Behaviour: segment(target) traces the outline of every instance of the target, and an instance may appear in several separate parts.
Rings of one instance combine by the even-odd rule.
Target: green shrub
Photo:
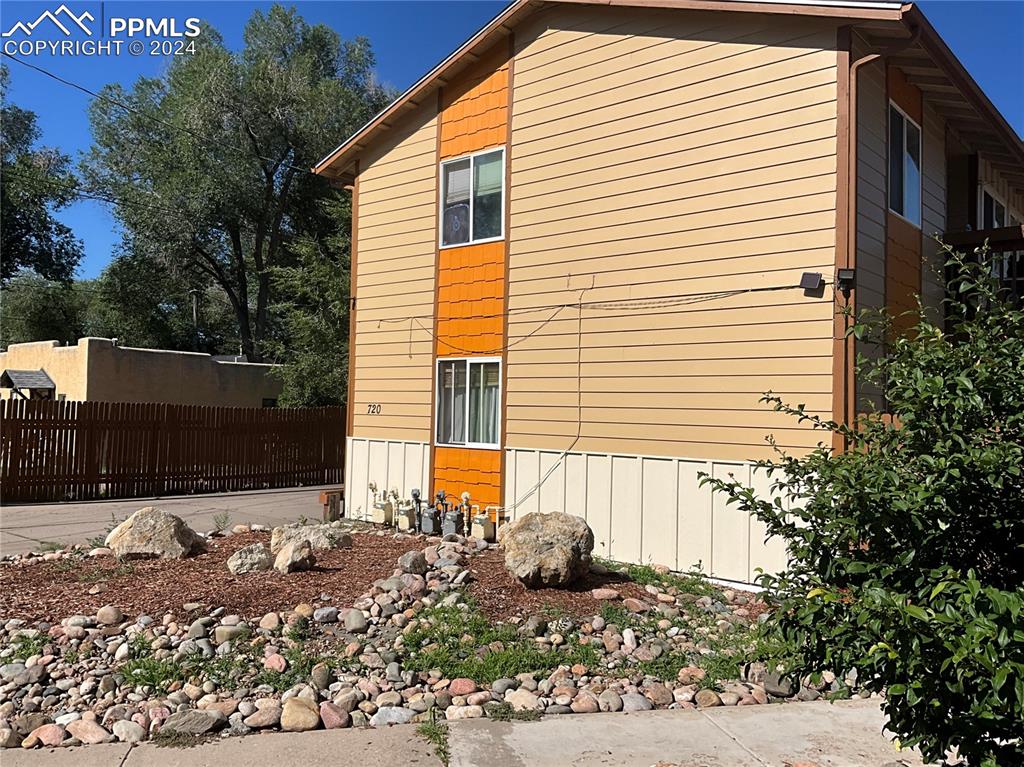
[[[888,726],[906,746],[919,746],[927,761],[940,760],[952,746],[972,765],[1024,765],[1024,389],[1024,313],[1005,302],[991,280],[983,251],[978,264],[948,250],[950,280],[946,327],[923,313],[910,333],[898,338],[885,318],[860,314],[851,332],[867,343],[891,339],[875,363],[860,361],[859,372],[879,388],[891,419],[875,411],[848,428],[766,395],[775,408],[821,429],[824,445],[802,458],[785,455],[761,465],[771,476],[777,497],[769,501],[735,482],[703,479],[788,541],[788,571],[762,580],[779,606],[770,628],[795,655],[795,672],[858,669],[859,685],[884,693]],[[828,447],[836,434],[849,445],[842,453]]]

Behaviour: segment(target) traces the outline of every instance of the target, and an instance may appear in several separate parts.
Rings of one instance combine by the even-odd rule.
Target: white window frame
[[[503,394],[503,361],[501,357],[479,357],[466,356],[462,357],[435,357],[435,404],[433,418],[432,443],[437,446],[448,447],[464,447],[474,449],[500,449],[503,437],[502,428],[503,414],[502,410]],[[468,435],[470,421],[469,370],[468,363],[498,363],[498,399],[499,405],[497,429],[497,439],[495,443],[479,443],[475,442],[453,443],[441,442],[438,438],[438,425],[442,385],[440,371],[441,363],[467,361],[466,379],[467,387],[465,400],[464,423]]]
[[[506,175],[506,146],[500,145],[456,157],[448,158],[440,162],[438,181],[438,227],[437,240],[439,249],[447,249],[483,243],[495,242],[504,240],[506,231],[505,213],[507,200]],[[444,244],[443,232],[444,228],[444,170],[446,165],[470,159],[469,216],[470,235],[473,229],[474,200],[475,158],[482,155],[491,154],[499,151],[501,155],[501,181],[502,207],[500,219],[500,232],[497,236],[481,239],[471,239],[463,243]]]
[[[906,153],[907,138],[906,125],[907,121],[918,129],[919,143],[918,147],[920,162],[918,198],[919,202],[918,222],[893,209],[892,204],[890,181],[888,177],[891,166],[891,155],[893,148],[889,139],[891,133],[888,112],[886,123],[887,164],[886,169],[886,186],[887,208],[889,212],[903,220],[910,225],[918,229],[922,229],[924,201],[923,196],[924,170],[924,133],[921,125],[907,114],[898,104],[890,99],[889,103],[890,109],[894,109],[904,118],[903,142],[903,152]],[[904,175],[904,198],[901,202],[905,203],[906,189],[906,179]]]
[[[1004,223],[1000,226],[994,228],[1002,228],[1014,225],[1010,222],[1015,218],[1014,212],[1003,197],[998,193],[988,184],[985,183],[981,185],[981,195],[978,196],[978,208],[977,219],[979,223],[978,230],[984,229],[983,223],[984,217],[984,198],[985,194],[1001,205],[1004,211]]]

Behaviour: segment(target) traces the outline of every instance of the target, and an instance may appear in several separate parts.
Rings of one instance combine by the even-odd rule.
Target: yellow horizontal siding
[[[408,334],[408,325],[401,329],[385,321],[417,313],[426,327],[432,326],[436,245],[436,108],[424,106],[408,117],[362,159],[359,180],[359,214],[357,218],[356,323],[353,375],[353,436],[425,441],[429,439],[431,421],[430,404],[433,358],[429,344],[380,346],[376,342],[376,333]],[[380,408],[379,414],[369,413],[371,404]]]
[[[806,296],[800,290],[744,293],[701,303],[665,305],[676,296],[795,284],[803,271],[819,271],[831,278],[835,243],[836,31],[831,22],[801,20],[781,25],[764,17],[608,10],[580,15],[571,8],[542,13],[534,29],[518,34],[512,122],[507,445],[562,450],[580,433],[575,450],[727,458],[760,457],[769,432],[787,447],[806,448],[816,444],[816,434],[757,402],[769,388],[824,414],[831,411],[832,295]],[[644,306],[585,307],[591,302],[662,301]],[[584,301],[585,309],[569,306],[551,315],[552,307]],[[577,424],[577,396],[583,397],[583,419]]]

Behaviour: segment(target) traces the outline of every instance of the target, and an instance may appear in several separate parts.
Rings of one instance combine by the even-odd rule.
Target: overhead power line
[[[92,90],[41,67],[4,51],[0,50],[0,54],[20,64],[64,85],[106,102],[175,131],[181,132],[206,143],[228,149],[230,151],[248,155],[248,153],[236,146],[202,134],[183,126],[173,124],[157,116],[146,113],[120,100]],[[258,155],[253,155],[259,159],[270,164],[280,164],[280,167],[314,176],[319,177],[309,169]]]

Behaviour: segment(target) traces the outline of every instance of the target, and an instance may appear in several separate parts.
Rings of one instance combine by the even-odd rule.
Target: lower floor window
[[[500,389],[500,360],[486,358],[470,359],[438,359],[437,364],[437,387],[436,440],[438,444],[499,447]]]

